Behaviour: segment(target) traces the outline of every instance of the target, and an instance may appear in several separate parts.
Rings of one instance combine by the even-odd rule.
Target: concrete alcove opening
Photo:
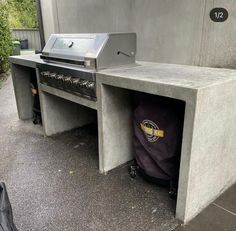
[[[99,133],[100,140],[99,138],[100,170],[102,172],[106,172],[129,161],[134,159],[135,155],[134,144],[134,132],[133,125],[134,111],[137,106],[137,99],[140,94],[145,94],[136,91],[105,85],[103,85],[101,89],[101,93],[103,97],[100,99],[99,104],[102,113],[98,111]],[[168,101],[171,105],[178,104],[182,104],[182,115],[184,120],[185,110],[185,102],[175,99],[160,96],[156,95],[146,94],[146,96],[160,100]],[[181,146],[182,144],[182,140],[183,128],[181,128]]]
[[[14,64],[12,64],[12,72],[14,72],[13,78],[15,95],[17,104],[18,114],[19,118],[23,120],[31,119],[33,118],[34,98],[34,97],[38,96],[34,96],[31,90],[33,88],[38,88],[37,83],[36,72],[35,68],[28,67]],[[39,107],[39,102],[37,104]]]

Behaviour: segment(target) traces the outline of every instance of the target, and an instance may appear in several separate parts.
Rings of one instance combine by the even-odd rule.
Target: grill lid
[[[49,62],[60,62],[73,64],[77,65],[81,65],[89,69],[101,69],[121,65],[133,63],[135,62],[136,46],[136,33],[99,33],[97,34],[52,34],[43,50],[41,58]]]

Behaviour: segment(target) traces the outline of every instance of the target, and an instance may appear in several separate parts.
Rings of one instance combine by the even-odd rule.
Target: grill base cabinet
[[[10,58],[12,69],[12,75],[19,117],[24,120],[32,118],[32,96],[29,85],[31,69],[35,71],[38,83],[43,126],[44,132],[48,136],[81,126],[96,120],[98,121],[99,147],[99,169],[101,173],[105,173],[133,159],[133,145],[132,141],[133,131],[132,124],[133,108],[131,97],[134,91],[141,92],[177,99],[185,102],[185,112],[180,166],[179,183],[176,212],[176,217],[186,223],[195,216],[229,187],[236,182],[236,144],[235,140],[236,134],[236,70],[231,70],[188,66],[184,65],[164,64],[145,62],[134,63],[133,48],[129,50],[131,42],[127,42],[128,46],[115,52],[117,56],[126,57],[125,60],[132,60],[128,64],[111,68],[111,59],[107,69],[90,69],[63,63],[55,63],[55,60],[42,60],[39,55],[27,56],[14,56]],[[95,73],[96,79],[96,97],[84,91],[82,82],[78,94],[59,86],[57,80],[46,84],[41,80],[42,73],[49,70],[40,70],[42,66],[59,67],[49,73],[60,79],[59,75],[63,74],[66,80],[65,73],[59,73],[63,68],[81,71],[88,73]],[[71,42],[65,44],[71,47]],[[100,64],[105,63],[101,59]]]
[[[167,64],[160,64],[140,62],[141,66],[135,68],[115,70],[105,70],[97,75],[98,95],[98,111],[100,170],[106,172],[132,159],[133,147],[132,141],[133,131],[131,126],[132,122],[132,104],[130,94],[134,91],[142,92],[177,99],[185,102],[185,110],[183,134],[180,167],[179,182],[176,213],[176,217],[180,220],[185,223],[192,219],[229,187],[236,182],[236,145],[235,141],[236,133],[236,71],[223,69],[205,68]]]

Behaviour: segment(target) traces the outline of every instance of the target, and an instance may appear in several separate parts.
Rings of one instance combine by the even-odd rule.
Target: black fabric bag
[[[4,183],[0,183],[0,231],[17,231],[17,229],[14,224],[13,217],[12,208],[9,199],[6,189],[6,187]]]
[[[156,96],[148,94],[135,94],[135,98],[137,105],[134,111],[134,117],[133,121],[134,131],[134,138],[135,158],[139,171],[146,179],[164,186],[171,186],[171,184],[175,184],[175,188],[178,181],[182,136],[184,115],[185,103],[181,101],[164,97]]]

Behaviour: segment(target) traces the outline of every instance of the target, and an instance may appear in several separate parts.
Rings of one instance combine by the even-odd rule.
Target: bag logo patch
[[[141,124],[140,122],[140,126],[146,137],[149,142],[156,142],[159,138],[163,138],[164,136],[164,131],[159,129],[159,126],[158,128],[157,124],[150,120],[143,120]]]

